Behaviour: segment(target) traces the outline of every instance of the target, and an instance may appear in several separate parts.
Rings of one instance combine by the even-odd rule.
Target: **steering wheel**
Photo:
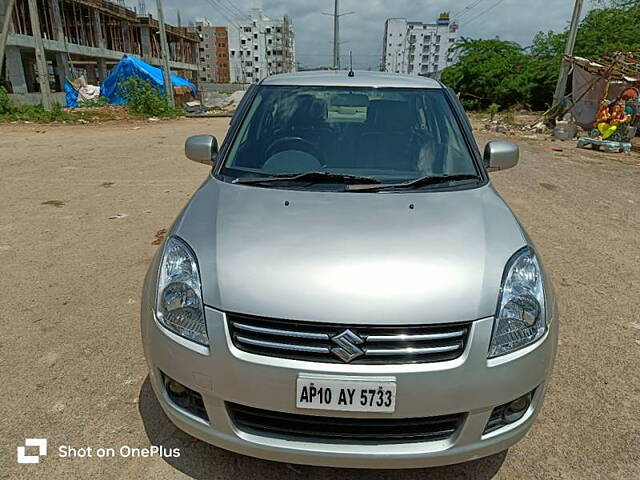
[[[320,152],[316,146],[307,140],[296,136],[290,136],[281,138],[272,142],[266,150],[265,154],[265,158],[268,159],[278,153],[289,150],[295,150],[304,152],[310,154],[321,163],[322,163]]]

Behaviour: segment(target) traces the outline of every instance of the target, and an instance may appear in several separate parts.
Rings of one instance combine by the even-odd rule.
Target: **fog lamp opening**
[[[531,405],[535,391],[534,390],[510,402],[494,408],[491,414],[484,431],[484,435],[516,422],[523,418]]]
[[[169,377],[162,372],[160,372],[163,380],[163,385],[168,397],[170,401],[178,407],[185,410],[194,415],[207,422],[209,422],[209,418],[201,394],[192,390]]]

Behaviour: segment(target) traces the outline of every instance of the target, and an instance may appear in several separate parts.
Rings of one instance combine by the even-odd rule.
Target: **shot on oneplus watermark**
[[[127,445],[115,446],[76,446],[68,444],[64,444],[52,449],[52,456],[65,459],[74,459],[137,458],[176,458],[180,457],[181,453],[179,448],[167,448],[161,445],[153,445],[145,447],[135,447]],[[47,439],[41,438],[27,438],[23,445],[17,446],[17,463],[24,464],[33,464],[40,463],[40,458],[48,454]]]

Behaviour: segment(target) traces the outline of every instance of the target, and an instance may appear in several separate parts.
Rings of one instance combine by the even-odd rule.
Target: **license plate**
[[[301,375],[297,377],[296,400],[296,408],[311,409],[363,412],[380,412],[391,413],[395,411],[396,393],[396,383],[393,377],[378,378],[366,377],[340,377]]]

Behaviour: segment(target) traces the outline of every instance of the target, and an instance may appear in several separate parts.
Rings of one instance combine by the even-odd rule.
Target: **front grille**
[[[389,419],[355,418],[330,417],[293,414],[263,410],[231,403],[227,403],[227,409],[234,424],[241,430],[262,435],[284,437],[288,439],[298,438],[302,440],[316,439],[320,441],[327,440],[333,442],[376,442],[399,443],[445,440],[453,435],[463,423],[466,414],[456,414],[436,417]]]
[[[233,345],[244,351],[267,356],[318,362],[366,364],[404,364],[438,362],[452,360],[462,356],[469,336],[470,323],[421,326],[378,326],[334,324],[278,320],[233,313],[226,313]]]

